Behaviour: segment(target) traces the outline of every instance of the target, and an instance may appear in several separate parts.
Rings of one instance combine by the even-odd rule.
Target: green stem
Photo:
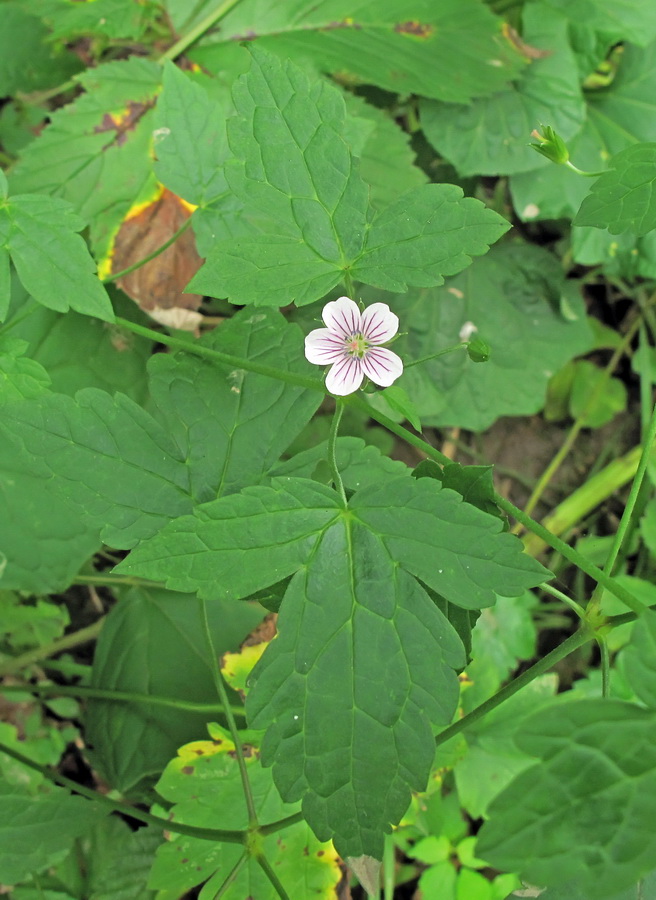
[[[239,0],[225,0],[215,10],[204,18],[185,35],[172,45],[157,61],[161,63],[167,60],[173,60],[180,55],[193,44],[232,9],[236,6]]]
[[[544,583],[539,587],[542,591],[551,595],[560,600],[571,609],[572,609],[579,618],[583,620],[585,617],[585,609],[580,604],[549,584]]]
[[[468,345],[468,342],[460,342],[437,352],[409,362],[404,362],[404,370],[422,363],[461,349],[466,349]]]
[[[606,699],[610,696],[610,663],[608,645],[605,636],[599,635],[597,637],[597,642],[600,650],[601,660],[602,686],[602,697]]]
[[[577,167],[568,160],[564,163],[567,167],[578,175],[591,178],[600,176],[606,174],[608,170],[604,170],[595,172],[590,172],[582,170]]]
[[[340,472],[337,464],[336,449],[336,442],[338,434],[339,426],[344,410],[344,403],[341,399],[337,399],[330,430],[328,442],[328,460],[331,470],[334,487],[339,494],[345,509],[347,505],[346,494]]]
[[[304,815],[300,812],[298,812],[282,819],[266,825],[260,826],[258,830],[260,835],[264,837],[268,835],[284,829],[304,820]]]
[[[502,688],[493,696],[456,722],[437,735],[435,739],[436,746],[440,746],[478,721],[535,679],[546,672],[562,659],[595,637],[594,633],[588,628],[584,627],[571,636],[537,663]]]
[[[11,674],[48,657],[88,642],[95,639],[100,632],[106,617],[103,616],[90,626],[64,636],[56,640],[24,653],[0,664],[0,677]]]
[[[128,703],[137,703],[175,708],[202,713],[218,713],[223,712],[223,704],[208,703],[130,692],[117,691],[79,685],[37,684],[27,684],[25,685],[0,685],[0,694],[15,693],[27,693],[39,696],[69,696],[82,698],[99,699]],[[230,706],[234,715],[245,717],[244,707]]]
[[[225,715],[235,748],[235,754],[238,765],[249,818],[249,828],[257,827],[258,823],[254,800],[245,761],[241,739],[237,728],[228,697],[223,676],[220,670],[209,623],[206,600],[199,598],[199,605],[202,624],[210,655],[210,665],[213,681]]]
[[[395,885],[395,848],[393,835],[389,834],[385,836],[383,855],[383,894],[384,900],[393,900]]]
[[[249,855],[247,851],[244,852],[231,870],[218,891],[214,896],[214,900],[219,900],[234,882],[242,869],[249,859]]]
[[[212,829],[186,825],[150,814],[128,804],[113,800],[62,775],[49,767],[43,766],[4,743],[0,743],[0,751],[43,775],[47,780],[106,807],[112,811],[123,814],[143,823],[160,827],[164,830],[212,841],[243,844],[247,835],[246,831]]]
[[[260,364],[256,362],[209,349],[199,344],[168,336],[124,319],[116,317],[117,324],[147,338],[221,364],[249,371],[325,394],[325,387],[322,381]],[[611,593],[633,608],[636,602],[630,592],[615,583],[574,549],[552,534],[539,523],[533,520],[520,509],[497,493],[493,496],[498,506],[519,521],[528,530],[533,532],[546,543],[580,568],[596,581],[602,581]],[[442,465],[452,463],[450,459],[421,438],[372,407],[362,398],[354,393],[343,401],[362,411],[402,439]]]
[[[258,853],[255,858],[276,891],[281,900],[290,900],[289,896],[277,875],[264,855]]]
[[[238,357],[208,348],[200,344],[168,335],[140,325],[120,317],[115,317],[116,324],[134,333],[154,341],[208,360],[221,365],[227,365],[233,368],[245,370],[304,388],[326,393],[323,381],[258,363],[254,361]]]
[[[563,443],[539,479],[525,506],[525,511],[529,516],[541,498],[543,493],[571,450],[580,432],[584,427],[589,413],[603,393],[608,381],[639,327],[642,320],[639,316],[631,326],[615,351],[590,395],[584,409],[572,425]]]
[[[77,78],[72,78],[52,88],[41,91],[36,91],[29,93],[17,92],[16,97],[21,103],[30,106],[40,105],[51,99],[80,86]]]
[[[132,586],[148,588],[163,588],[164,584],[140,578],[133,577],[101,573],[96,575],[78,575],[72,580],[72,584],[108,586],[110,585],[125,586]]]
[[[354,284],[352,276],[349,269],[344,269],[343,274],[343,280],[345,288],[346,295],[355,302],[354,289]]]
[[[190,215],[179,229],[164,243],[154,251],[142,259],[123,269],[116,273],[112,273],[104,278],[100,279],[102,283],[114,282],[140,268],[148,263],[166,251],[171,245],[177,241],[179,237],[189,229],[192,219]]]

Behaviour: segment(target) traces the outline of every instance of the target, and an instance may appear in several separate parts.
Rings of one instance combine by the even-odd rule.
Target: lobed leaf
[[[571,882],[572,886],[602,898],[611,897],[652,870],[656,845],[651,825],[656,787],[656,719],[653,712],[619,701],[607,699],[575,701],[542,711],[526,721],[516,739],[519,748],[542,760],[520,775],[493,801],[477,842],[477,854],[501,869],[518,871],[533,884],[556,886]]]
[[[640,143],[627,148],[611,159],[609,172],[605,173],[594,183],[588,196],[584,199],[580,209],[574,219],[574,224],[606,228],[614,235],[629,231],[641,236],[656,229],[656,198],[654,194],[656,186],[656,143]]]
[[[82,238],[76,233],[84,227],[83,221],[74,213],[70,203],[40,195],[13,195],[0,204],[0,256],[10,255],[21,282],[28,293],[38,302],[51,309],[64,312],[71,308],[79,312],[110,322],[114,321],[112,306],[105,289],[95,274],[95,265]],[[0,317],[4,319],[9,307],[9,281],[5,277],[0,296]]]
[[[226,298],[235,303],[278,306],[293,302],[302,306],[326,295],[350,270],[357,279],[396,291],[404,291],[408,284],[433,285],[470,264],[470,256],[481,254],[509,228],[507,222],[472,198],[464,199],[460,189],[453,186],[423,185],[407,192],[371,222],[367,188],[359,174],[357,162],[346,142],[347,124],[344,102],[338,91],[323,80],[312,79],[290,62],[283,62],[255,45],[252,49],[252,67],[233,87],[233,100],[239,116],[229,122],[229,141],[234,157],[224,168],[231,190],[251,216],[251,210],[260,215],[244,230],[243,220],[234,238],[219,240],[211,247],[206,264],[189,283],[189,290]]]

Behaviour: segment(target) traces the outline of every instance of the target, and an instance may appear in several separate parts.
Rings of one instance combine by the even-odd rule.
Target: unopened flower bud
[[[535,138],[539,142],[530,144],[535,150],[548,159],[557,164],[566,164],[569,159],[569,152],[565,143],[561,137],[557,134],[551,126],[541,126],[543,130],[543,134],[536,130],[531,133],[531,137]]]
[[[470,359],[474,362],[485,362],[489,360],[491,352],[489,345],[481,338],[477,337],[469,342],[467,348],[467,352]]]

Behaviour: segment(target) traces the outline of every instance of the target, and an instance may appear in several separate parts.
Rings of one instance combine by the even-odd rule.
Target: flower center
[[[368,348],[368,343],[361,333],[353,333],[345,340],[345,349],[350,356],[361,358],[365,355]]]

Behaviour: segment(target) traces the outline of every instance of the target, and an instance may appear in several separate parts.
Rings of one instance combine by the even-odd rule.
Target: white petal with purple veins
[[[385,343],[397,334],[399,323],[399,319],[390,309],[388,305],[383,303],[375,303],[365,309],[361,316],[361,323],[362,333],[369,343],[376,345]]]
[[[334,334],[341,337],[346,338],[360,331],[361,313],[356,303],[347,297],[341,297],[336,300],[328,303],[324,306],[322,316],[323,320],[328,329]]]
[[[309,333],[305,339],[305,355],[309,362],[319,365],[326,365],[335,362],[343,356],[345,351],[344,342],[342,338],[336,336],[327,328],[316,329]]]
[[[362,361],[362,369],[365,375],[376,384],[383,387],[388,387],[403,374],[403,363],[399,356],[388,349],[376,347],[368,350]]]
[[[350,356],[346,356],[332,366],[326,378],[326,387],[329,392],[338,396],[344,396],[354,392],[359,389],[364,379],[361,360]]]

